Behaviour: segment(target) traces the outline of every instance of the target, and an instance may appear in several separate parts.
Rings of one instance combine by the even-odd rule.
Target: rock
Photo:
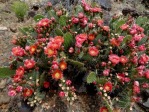
[[[7,79],[7,84],[10,84],[12,81],[12,79],[10,78]]]
[[[145,16],[149,17],[149,9],[148,11],[144,11],[144,16]]]
[[[20,105],[18,102],[17,106],[18,104],[19,112],[32,112],[32,110],[29,105],[28,105],[23,101],[22,100]]]
[[[77,88],[77,92],[80,93],[86,92],[86,88],[84,82],[81,86],[75,87]]]
[[[39,7],[38,5],[33,5],[32,9],[35,11],[38,11]]]
[[[149,112],[149,107],[146,106],[146,105],[139,102],[137,104],[137,108],[134,110],[140,110],[140,109],[144,111],[142,112]],[[137,112],[139,111],[135,111],[133,112]],[[147,103],[147,105],[148,105],[148,104]]]
[[[5,87],[7,83],[7,79],[1,79],[0,82],[0,89],[6,88]]]
[[[49,0],[20,0],[27,3],[30,5],[43,5]]]
[[[107,10],[111,10],[111,1],[109,0],[97,0],[99,4],[100,4],[103,9]]]
[[[109,25],[110,21],[111,17],[112,18],[109,12],[110,11],[103,11],[104,24],[107,25]]]
[[[43,6],[47,4],[47,2],[51,2],[53,6],[54,5],[58,4],[61,2],[58,0],[20,0],[25,2],[28,3],[31,7],[35,6],[39,6],[39,7]],[[70,6],[78,3],[80,3],[81,0],[63,0],[62,3],[65,7],[65,8],[69,9],[72,7]]]
[[[6,27],[0,27],[0,31],[7,31],[9,29]]]
[[[0,105],[4,104],[9,103],[11,98],[9,97],[11,96],[8,96],[7,92],[2,92],[4,93],[0,93]]]
[[[10,31],[13,31],[11,32],[16,33],[17,29],[16,27],[10,27]]]
[[[138,17],[140,15],[135,9],[125,8],[122,10],[123,15],[125,15],[125,16],[129,14],[133,17]]]
[[[34,11],[29,11],[28,14],[29,17],[34,17],[36,14],[36,12]]]
[[[140,3],[144,4],[146,8],[149,8],[149,0],[142,0],[142,2]]]
[[[143,103],[143,105],[149,108],[149,100],[148,98],[147,102]]]
[[[9,2],[5,4],[2,6],[1,12],[2,11],[5,15],[6,13],[6,15],[11,13],[12,12],[11,5]]]
[[[143,104],[143,105],[149,108],[149,90],[145,90],[147,91],[144,91],[144,93],[142,97],[146,100],[143,100],[146,102],[144,103]]]

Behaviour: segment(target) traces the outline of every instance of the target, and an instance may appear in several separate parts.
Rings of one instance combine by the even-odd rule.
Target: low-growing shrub
[[[19,21],[23,21],[25,16],[26,15],[29,8],[29,6],[24,2],[18,1],[14,1],[11,7],[12,10],[15,14]]]
[[[115,107],[125,110],[130,110],[134,106],[135,102],[141,102],[141,98],[139,95],[142,90],[149,88],[149,63],[148,65],[149,57],[149,40],[148,36],[144,34],[144,29],[138,25],[134,18],[128,17],[122,17],[114,16],[111,20],[109,26],[105,26],[102,14],[102,9],[96,4],[91,5],[82,0],[82,4],[77,6],[69,12],[61,6],[62,7],[54,7],[49,3],[46,16],[40,15],[36,15],[34,18],[37,23],[35,26],[22,28],[20,30],[24,35],[13,40],[13,44],[18,45],[11,50],[14,57],[10,68],[16,68],[16,72],[13,77],[13,85],[9,85],[9,95],[14,96],[20,93],[30,106],[36,106],[43,103],[49,93],[58,93],[61,98],[65,98],[71,105],[77,98],[76,93],[79,93],[81,88],[86,88],[81,90],[81,92],[95,94],[102,99],[100,112],[113,112]]]

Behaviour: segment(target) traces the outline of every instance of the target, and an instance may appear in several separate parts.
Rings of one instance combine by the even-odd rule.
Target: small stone
[[[38,5],[35,5],[31,8],[35,11],[38,11],[39,7]]]
[[[107,11],[103,11],[104,23],[105,25],[109,25],[111,17],[110,13]]]
[[[95,108],[95,105],[90,106],[93,108]]]
[[[143,103],[143,105],[149,108],[149,100],[148,98],[147,102]]]
[[[3,92],[5,93],[0,93],[0,105],[4,104],[9,103],[11,98],[9,97],[11,96],[8,96],[7,92]]]
[[[7,83],[7,79],[4,79],[0,80],[0,89],[6,88],[5,87]]]
[[[0,27],[0,31],[7,31],[9,29],[6,27]]]
[[[35,11],[29,11],[28,14],[29,17],[34,17],[36,15]]]
[[[17,103],[18,107],[21,107],[21,102],[19,102]]]
[[[43,5],[49,0],[20,0],[27,3],[31,5]]]
[[[149,8],[149,1],[147,0],[142,0],[141,4],[142,3],[146,8]]]
[[[123,15],[127,16],[125,15],[131,15],[133,17],[138,17],[140,15],[135,9],[131,8],[124,8],[122,11]]]
[[[12,79],[10,78],[7,79],[7,84],[10,84],[12,81]]]
[[[11,32],[16,33],[17,29],[17,28],[13,26],[14,27],[10,27],[10,31],[13,31]]]
[[[111,1],[109,0],[97,0],[99,4],[100,4],[103,9],[107,10],[111,10]]]
[[[19,110],[19,112],[32,112],[30,106],[29,108],[29,104],[28,106],[23,100],[21,103],[22,104],[18,104]]]

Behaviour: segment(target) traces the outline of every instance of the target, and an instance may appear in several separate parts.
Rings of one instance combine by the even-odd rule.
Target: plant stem
[[[104,98],[102,98],[105,102],[108,108],[109,112],[113,112],[113,106],[109,104],[109,102]]]

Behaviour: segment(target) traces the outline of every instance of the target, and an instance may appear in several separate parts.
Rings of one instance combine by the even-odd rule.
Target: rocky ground
[[[21,98],[19,95],[12,98],[7,95],[7,86],[12,83],[10,78],[6,78],[4,79],[0,79],[0,112],[99,112],[100,102],[101,104],[100,99],[96,99],[99,98],[95,95],[96,96],[90,96],[85,94],[81,94],[77,95],[77,100],[71,105],[70,105],[64,100],[60,98],[56,95],[51,95],[51,97],[46,99],[46,103],[44,105],[49,108],[46,110],[45,111],[41,105],[39,105],[34,108],[30,108]],[[138,106],[136,106],[133,112],[149,112],[147,109],[147,111],[143,111],[139,110]],[[112,112],[123,112],[122,110],[116,109]],[[149,106],[148,103],[145,103],[146,107],[148,107]]]
[[[46,99],[47,102],[44,104],[50,107],[46,110],[43,109],[40,105],[35,108],[34,109],[29,107],[21,98],[22,97],[17,96],[13,97],[14,98],[8,96],[7,93],[7,86],[11,83],[11,79],[10,78],[0,79],[0,112],[98,112],[99,108],[100,100],[97,100],[97,96],[88,96],[84,94],[82,94],[78,95],[78,100],[73,103],[75,104],[70,105],[64,100],[63,100],[56,95],[49,97],[51,98]]]
[[[9,64],[9,57],[11,54],[11,49],[13,46],[11,42],[13,36],[18,34],[19,30],[18,31],[19,27],[24,26],[28,26],[28,25],[33,23],[34,22],[31,16],[37,13],[41,13],[43,9],[45,3],[50,0],[21,0],[28,3],[30,7],[29,16],[28,15],[24,22],[18,22],[17,18],[16,18],[14,13],[12,12],[10,7],[11,3],[15,0],[0,0],[0,67],[3,66],[8,66]],[[124,14],[128,14],[128,13],[135,17],[140,15],[144,15],[149,17],[149,9],[147,4],[148,4],[147,0],[93,0],[98,2],[102,7],[104,11],[104,18],[106,19],[105,23],[108,24],[109,19],[115,14],[121,15]],[[96,99],[96,96],[92,96],[80,95],[79,97],[78,95],[78,100],[74,105],[70,106],[67,105],[56,96],[51,97],[51,98],[48,103],[49,105],[50,103],[50,109],[47,111],[50,112],[96,112],[98,111],[100,102],[92,99]],[[6,78],[8,79],[0,79],[0,112],[29,112],[44,112],[44,110],[42,110],[40,106],[36,108],[33,110],[27,107],[23,102],[23,100],[21,104],[19,97],[11,98],[7,95],[7,90],[6,86],[11,83],[11,79]],[[64,4],[69,8],[71,7],[71,3],[76,3],[79,1],[77,0],[71,0],[71,2],[69,0],[65,0]],[[60,0],[51,0],[51,2],[55,4]],[[35,11],[33,7],[34,6],[40,7],[39,8],[39,10]],[[146,105],[149,106],[148,102]],[[119,112],[118,110],[114,112]]]
[[[7,112],[7,110],[9,107],[9,105],[8,105],[11,100],[11,99],[7,94],[7,87],[6,87],[11,81],[10,77],[9,79],[0,79],[0,112]]]

